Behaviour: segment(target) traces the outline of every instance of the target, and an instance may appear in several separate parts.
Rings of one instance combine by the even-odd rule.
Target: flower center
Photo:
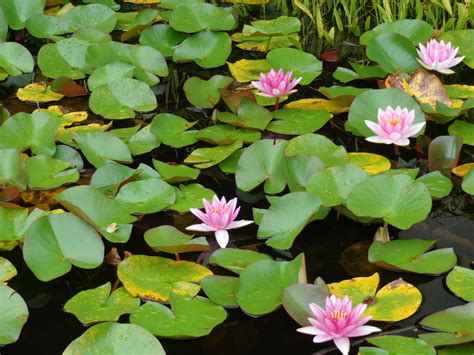
[[[340,310],[337,310],[330,312],[329,317],[333,320],[337,320],[342,319],[346,317],[348,313],[344,311]]]
[[[391,118],[387,120],[388,123],[392,125],[400,124],[401,122],[401,121],[398,117],[392,116]]]

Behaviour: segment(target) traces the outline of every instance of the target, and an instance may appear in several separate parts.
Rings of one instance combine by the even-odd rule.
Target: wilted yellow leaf
[[[265,59],[253,60],[242,59],[234,63],[227,62],[230,71],[233,77],[239,82],[246,82],[259,79],[260,73],[266,73],[271,70],[271,66]]]
[[[27,190],[21,193],[20,196],[23,201],[28,204],[36,206],[43,206],[42,210],[50,210],[51,207],[57,205],[56,196],[67,188],[63,187],[59,187],[59,188],[48,190]]]
[[[331,100],[318,98],[311,98],[309,99],[303,99],[292,102],[285,105],[285,108],[292,109],[298,109],[296,108],[305,109],[323,109],[333,114],[337,114],[347,112],[349,111],[350,104],[344,100],[335,99]]]
[[[348,153],[349,163],[354,165],[364,170],[369,174],[374,175],[390,169],[391,165],[390,161],[385,157],[377,154],[362,152],[351,152],[353,153]]]
[[[452,84],[454,85],[445,85],[445,88],[448,94],[451,99],[465,99],[474,98],[474,86],[466,85]]]
[[[342,298],[347,295],[349,296],[354,304],[358,304],[361,303],[369,297],[374,297],[379,284],[380,278],[378,273],[374,273],[371,277],[357,277],[352,279],[341,281],[342,282],[332,283],[327,285],[329,289],[330,293],[340,298]]]
[[[474,163],[467,163],[456,167],[452,169],[452,173],[457,176],[459,177],[463,177],[468,174],[471,169],[474,169]]]
[[[16,241],[7,241],[3,242],[0,242],[0,251],[10,251],[14,249],[18,244],[18,242]]]
[[[33,83],[25,86],[25,87],[18,89],[17,95],[18,99],[22,101],[37,102],[48,102],[61,100],[64,97],[61,94],[51,91],[51,88],[44,83]]]
[[[100,131],[105,131],[112,126],[112,122],[105,125],[94,123],[88,125],[76,126],[68,128],[62,129],[58,129],[55,137],[63,143],[69,145],[73,144],[73,140],[74,138],[73,133],[83,132]]]

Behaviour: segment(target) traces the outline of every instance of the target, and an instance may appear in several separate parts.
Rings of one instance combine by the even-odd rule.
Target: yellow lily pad
[[[373,321],[379,321],[396,322],[407,318],[414,314],[420,306],[422,301],[422,294],[416,287],[406,282],[400,278],[391,282],[375,293],[379,283],[379,275],[376,273],[369,277],[360,277],[336,283],[329,284],[328,287],[331,293],[341,298],[347,295],[355,305],[364,302],[369,306],[363,315],[371,315]]]
[[[445,88],[448,94],[451,99],[467,99],[474,98],[474,86],[468,85],[464,85],[455,84],[451,85],[445,85]]]
[[[474,168],[474,163],[467,163],[456,167],[452,169],[452,173],[457,176],[459,177],[463,177],[467,175],[470,171],[470,170]]]
[[[271,65],[265,59],[251,60],[243,59],[233,63],[227,62],[230,71],[235,80],[239,82],[248,82],[254,80],[258,80],[260,73],[266,73],[272,69]]]
[[[56,93],[51,90],[50,86],[48,86],[44,83],[33,83],[25,86],[25,87],[18,89],[17,95],[18,99],[22,101],[37,102],[45,102],[58,101],[62,99],[63,95]]]
[[[327,111],[332,114],[337,114],[347,112],[349,111],[350,103],[345,100],[341,100],[337,99],[332,100],[317,98],[311,98],[307,99],[303,99],[291,102],[285,105],[285,108],[292,109],[323,109]]]
[[[133,296],[137,296],[144,299],[162,302],[167,302],[172,292],[176,294],[194,296],[200,291],[199,281],[206,276],[213,275],[211,271],[203,266],[193,262],[185,261],[177,261],[157,256],[133,255],[120,263],[118,267],[118,277],[128,292]]]
[[[1,257],[0,258],[0,284],[6,282],[10,280],[17,275],[17,271],[15,267],[8,259]]]
[[[390,161],[385,157],[377,154],[362,152],[351,152],[353,153],[348,153],[349,163],[354,165],[364,170],[369,174],[374,175],[386,171],[390,169],[391,165]]]

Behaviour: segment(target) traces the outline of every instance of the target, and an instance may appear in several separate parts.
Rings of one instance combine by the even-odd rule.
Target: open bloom
[[[444,74],[451,74],[455,72],[451,68],[463,61],[464,57],[455,57],[460,47],[452,48],[451,42],[446,43],[442,40],[439,42],[432,38],[425,46],[420,43],[417,51],[419,56],[418,60],[421,65],[427,69],[437,71]]]
[[[237,197],[227,202],[224,196],[219,200],[217,196],[213,196],[212,203],[203,198],[203,204],[205,209],[205,213],[198,209],[192,208],[189,211],[199,218],[204,223],[187,226],[187,230],[202,232],[215,232],[215,236],[218,243],[221,248],[225,248],[229,240],[229,235],[227,230],[239,228],[253,223],[253,221],[243,220],[235,221],[241,208],[237,206]]]
[[[364,325],[371,319],[371,316],[361,317],[367,306],[364,302],[352,309],[352,303],[347,296],[341,299],[333,295],[326,298],[326,307],[324,309],[314,303],[310,304],[310,308],[315,318],[307,318],[312,325],[297,329],[297,331],[305,334],[316,335],[312,340],[316,343],[320,343],[332,340],[343,355],[349,354],[350,342],[349,338],[363,336],[382,330],[376,327]]]
[[[378,113],[378,124],[369,120],[365,120],[365,124],[377,135],[365,138],[370,142],[377,143],[394,144],[400,146],[405,146],[409,144],[409,138],[415,135],[422,129],[425,124],[425,122],[414,124],[415,112],[414,110],[408,111],[408,109],[397,106],[394,110],[391,106],[387,106],[385,110],[379,108]]]
[[[252,85],[260,91],[258,95],[266,97],[277,97],[286,96],[297,91],[298,90],[293,90],[296,86],[302,79],[301,77],[292,79],[292,70],[285,74],[282,68],[277,73],[273,68],[266,74],[260,73],[260,81],[252,81]]]

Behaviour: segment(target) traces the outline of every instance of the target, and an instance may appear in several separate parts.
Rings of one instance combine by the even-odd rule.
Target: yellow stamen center
[[[329,315],[331,319],[336,320],[342,319],[346,317],[347,316],[347,312],[339,310],[335,310],[337,311],[332,311]]]
[[[401,122],[401,121],[398,117],[394,117],[395,116],[391,117],[391,118],[387,120],[387,122],[393,125],[400,124]]]

